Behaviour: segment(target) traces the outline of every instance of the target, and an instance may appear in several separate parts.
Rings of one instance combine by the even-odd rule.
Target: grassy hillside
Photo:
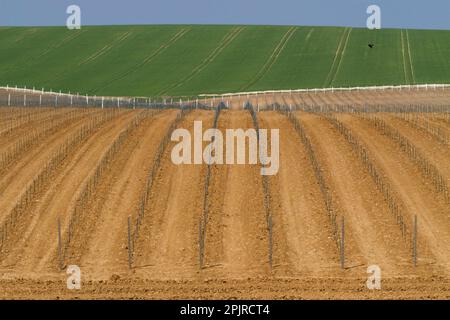
[[[316,27],[222,26],[181,26],[129,26],[85,27],[79,30],[52,27],[40,28],[0,28],[0,85],[11,85],[44,87],[48,89],[103,95],[193,95],[201,93],[220,93],[253,90],[395,84],[436,83],[450,83],[450,31],[390,30],[371,31],[364,29]],[[376,45],[372,50],[368,46],[369,41]]]

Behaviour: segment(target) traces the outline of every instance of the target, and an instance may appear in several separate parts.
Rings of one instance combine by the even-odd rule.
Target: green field
[[[0,86],[14,85],[84,93],[96,95],[161,96],[191,96],[203,93],[219,93],[260,90],[378,85],[434,83],[450,83],[450,31],[397,30],[389,29],[374,31],[363,29],[320,27],[230,26],[128,26],[84,27],[80,30],[68,30],[62,27],[20,28],[0,28]],[[368,46],[369,41],[376,45],[372,50]]]

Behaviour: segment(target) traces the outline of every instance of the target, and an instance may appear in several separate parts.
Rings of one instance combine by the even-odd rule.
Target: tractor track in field
[[[402,28],[401,30],[401,42],[402,48],[403,66],[405,78],[405,82],[408,84],[414,84],[416,83],[415,79],[414,70],[412,59],[410,46],[409,35],[408,30],[405,30],[405,35],[404,36],[404,31]]]
[[[102,89],[106,88],[115,82],[123,79],[130,75],[139,70],[146,65],[150,63],[163,52],[166,50],[187,34],[191,29],[189,28],[183,28],[177,32],[176,32],[174,36],[164,43],[157,49],[145,58],[139,63],[130,69],[123,72],[112,77],[112,79],[100,87],[96,88],[93,92],[96,92]]]
[[[343,59],[346,49],[348,42],[352,29],[353,28],[345,28],[340,39],[338,46],[336,50],[333,62],[329,72],[323,85],[323,87],[331,87],[334,82],[339,71],[341,63]]]
[[[284,49],[292,37],[298,29],[298,27],[291,27],[283,36],[278,44],[273,51],[271,55],[265,63],[254,77],[250,82],[240,89],[240,91],[245,91],[256,83],[266,75],[277,61],[279,57],[282,53]]]
[[[79,61],[78,67],[85,65],[94,61],[100,57],[106,54],[116,46],[121,44],[121,43],[127,39],[132,35],[132,31],[129,31],[122,34],[116,38],[110,43],[106,45],[102,48],[84,60],[80,62]]]
[[[232,29],[220,42],[218,46],[197,66],[185,77],[179,81],[171,85],[157,94],[158,96],[162,96],[166,94],[171,90],[179,87],[191,80],[197,75],[203,71],[211,63],[238,37],[241,32],[245,30],[245,27],[238,27]]]

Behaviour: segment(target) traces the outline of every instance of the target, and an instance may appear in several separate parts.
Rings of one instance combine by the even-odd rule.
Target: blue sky
[[[380,6],[382,11],[382,27],[433,29],[450,29],[450,0],[444,0],[122,0],[0,0],[0,25],[4,26],[21,25],[64,25],[67,17],[66,10],[67,6],[73,4],[80,5],[82,12],[82,25],[141,24],[259,24],[282,25],[321,25],[365,27],[367,18],[366,9],[370,4],[376,4]]]

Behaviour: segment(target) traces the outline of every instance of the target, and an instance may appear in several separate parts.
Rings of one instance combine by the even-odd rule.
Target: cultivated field
[[[267,104],[259,102],[265,111],[256,112],[256,100],[244,110],[236,103],[234,108],[206,110],[195,109],[47,108],[0,107],[0,298],[204,298],[311,299],[348,298],[352,299],[397,298],[450,299],[450,166],[450,118],[443,91],[428,98],[428,108],[417,105],[378,112],[365,108],[351,110],[324,102],[322,110],[299,96],[277,96]],[[169,140],[174,128],[193,130],[194,120],[202,120],[205,128],[217,126],[219,130],[256,127],[280,129],[280,169],[277,175],[263,178],[259,165],[173,165],[170,156],[174,143]],[[82,289],[73,291],[66,289],[67,265],[79,265],[82,273]],[[382,271],[382,290],[369,291],[366,286],[368,265],[379,265]],[[377,94],[394,105],[393,94],[408,96],[406,92]],[[325,93],[312,96],[313,101],[327,101],[331,95]],[[348,96],[334,97],[348,103]]]
[[[182,26],[128,26],[84,27],[80,30],[68,30],[62,27],[24,28],[0,28],[0,84],[32,87],[75,92],[92,95],[161,96],[192,96],[204,93],[218,93],[281,89],[436,83],[449,83],[450,63],[448,57],[450,50],[450,31],[395,30],[385,29],[377,31],[364,29],[317,27],[229,26]],[[367,43],[374,43],[375,47],[371,50]]]

